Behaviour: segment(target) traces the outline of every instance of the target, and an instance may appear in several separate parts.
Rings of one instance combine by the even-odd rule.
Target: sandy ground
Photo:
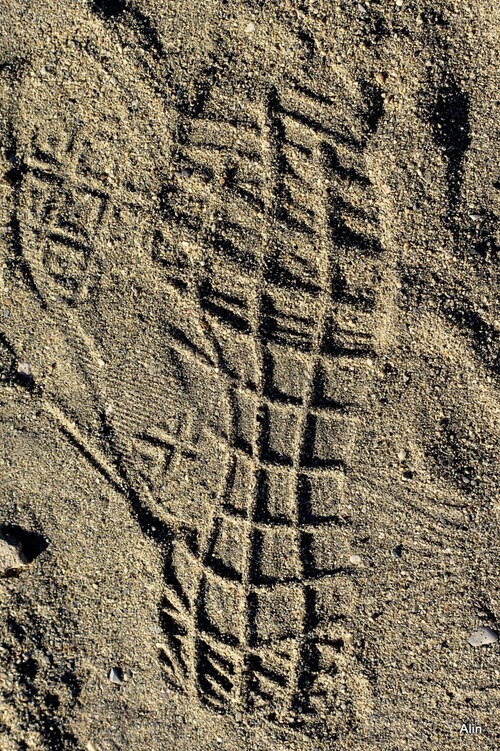
[[[497,748],[499,741],[498,436],[499,307],[498,8],[494,2],[343,1],[175,0],[1,0],[0,5],[0,462],[0,747],[1,751],[170,751],[299,751]],[[482,627],[489,643],[475,646],[468,639]]]

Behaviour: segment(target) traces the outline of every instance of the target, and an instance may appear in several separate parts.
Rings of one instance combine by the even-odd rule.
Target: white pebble
[[[495,643],[498,641],[498,635],[495,631],[488,627],[480,627],[469,637],[468,642],[471,646],[475,647],[487,645]]]
[[[351,563],[357,565],[361,564],[362,561],[361,556],[354,554],[349,557],[350,564]]]
[[[18,374],[25,377],[30,378],[32,375],[32,370],[30,364],[26,362],[20,362],[18,365],[17,370]]]
[[[245,28],[245,32],[248,33],[254,33],[256,28],[256,26],[254,22],[249,22]]]
[[[110,669],[108,676],[108,678],[112,683],[117,684],[121,684],[123,679],[122,678],[122,672],[120,669],[115,667],[115,668]]]

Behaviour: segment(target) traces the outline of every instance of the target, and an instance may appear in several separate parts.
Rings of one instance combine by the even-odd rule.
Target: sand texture
[[[499,248],[500,182],[498,126],[500,9],[493,0],[288,0],[0,0],[0,751],[428,751],[499,747],[499,619]]]

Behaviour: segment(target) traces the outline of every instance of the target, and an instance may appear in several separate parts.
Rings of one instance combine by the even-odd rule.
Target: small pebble
[[[396,559],[400,559],[402,556],[402,549],[403,551],[402,545],[398,545],[392,549],[391,553],[392,557]]]
[[[117,684],[121,684],[123,680],[123,674],[121,669],[116,667],[113,668],[109,670],[108,678],[112,683]]]
[[[21,546],[19,543],[9,536],[5,536],[0,533],[0,576],[5,577],[13,574],[27,565],[28,561],[22,551]]]
[[[492,629],[488,627],[480,627],[469,637],[468,642],[471,646],[476,647],[492,644],[498,642],[498,634]]]
[[[254,33],[256,28],[256,26],[254,22],[249,22],[245,28],[245,32],[248,33]]]
[[[27,381],[32,380],[33,376],[31,366],[28,362],[21,362],[18,364],[17,371],[18,375],[23,379]]]
[[[361,564],[362,559],[361,558],[359,555],[354,554],[349,557],[349,560],[352,564],[357,565]]]
[[[481,214],[476,213],[473,213],[469,214],[470,219],[474,220],[472,221],[477,221],[481,219],[482,218]]]

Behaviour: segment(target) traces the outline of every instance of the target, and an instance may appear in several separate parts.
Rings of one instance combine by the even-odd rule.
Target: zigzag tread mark
[[[217,342],[233,416],[232,465],[221,506],[222,513],[214,521],[209,552],[204,561],[205,582],[198,608],[198,636],[197,682],[205,699],[219,708],[243,702],[246,707],[277,702],[313,717],[321,706],[323,693],[316,690],[315,671],[326,670],[335,680],[335,664],[322,668],[328,648],[342,652],[342,641],[327,637],[332,624],[340,621],[344,615],[333,596],[335,578],[352,576],[340,551],[334,552],[341,521],[342,489],[354,421],[351,412],[362,395],[358,380],[375,348],[370,290],[378,267],[367,265],[367,292],[350,289],[351,280],[346,271],[350,252],[382,252],[369,238],[368,226],[375,227],[372,219],[347,202],[345,190],[336,206],[334,192],[327,193],[323,215],[303,202],[294,208],[292,194],[299,182],[310,192],[316,178],[301,159],[315,155],[317,167],[330,170],[341,186],[351,182],[359,193],[370,189],[370,181],[344,157],[347,150],[352,149],[359,164],[360,144],[355,138],[338,135],[311,113],[317,102],[305,113],[283,105],[277,92],[271,96],[268,128],[262,130],[261,139],[271,132],[268,148],[275,154],[276,195],[288,197],[291,207],[274,203],[263,233],[276,232],[275,218],[296,238],[317,234],[323,244],[331,239],[342,247],[343,258],[332,293],[312,270],[307,282],[302,275],[307,265],[306,245],[295,253],[296,268],[292,274],[279,254],[280,227],[263,265],[255,263],[257,296],[228,295],[226,279],[201,278],[198,288],[202,307],[213,320],[212,333]],[[243,359],[230,356],[230,340],[238,341],[238,352],[247,352],[261,372],[249,388],[248,370],[237,371]],[[246,666],[240,678],[233,661],[224,662],[217,650],[206,646],[208,638],[240,655]],[[232,247],[231,258],[241,279],[251,280],[241,254]],[[229,245],[223,246],[220,239],[209,243],[223,266],[227,262]],[[248,622],[242,643],[240,599],[247,602]],[[280,664],[279,646],[288,643],[296,656]],[[350,311],[355,311],[360,326],[338,325]],[[347,217],[343,224],[331,222],[331,205]],[[349,228],[356,219],[361,230]],[[325,504],[325,491],[333,500]],[[343,145],[336,152],[335,139]]]

